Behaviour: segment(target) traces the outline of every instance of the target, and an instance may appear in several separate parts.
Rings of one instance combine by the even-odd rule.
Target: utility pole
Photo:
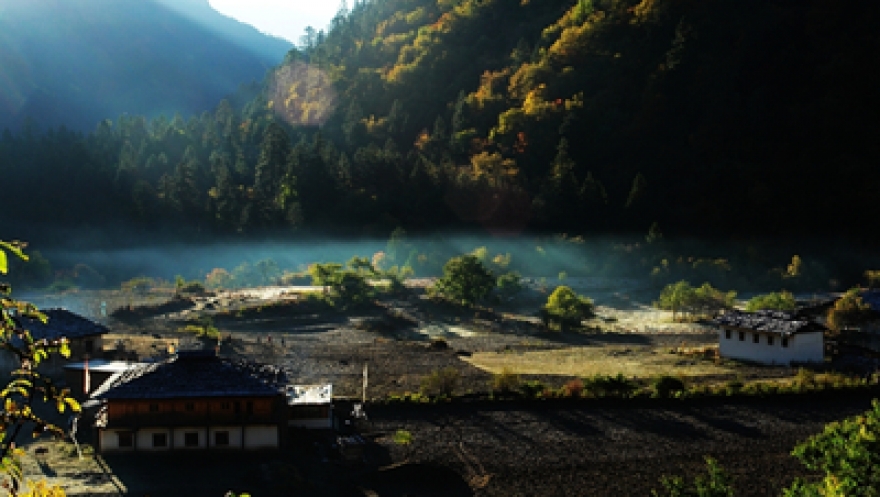
[[[365,362],[363,372],[362,395],[362,403],[366,403],[366,395],[368,384],[368,364]]]

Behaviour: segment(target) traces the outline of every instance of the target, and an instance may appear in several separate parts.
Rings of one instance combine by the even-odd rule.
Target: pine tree
[[[282,179],[291,150],[289,139],[285,131],[277,123],[271,122],[265,131],[259,158],[255,170],[253,202],[253,206],[249,221],[260,226],[270,226],[279,222],[283,212],[278,204],[278,197]]]

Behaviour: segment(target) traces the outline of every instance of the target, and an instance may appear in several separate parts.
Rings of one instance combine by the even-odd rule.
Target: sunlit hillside
[[[387,236],[397,225],[416,232],[450,228],[509,234],[535,230],[587,234],[618,232],[713,236],[818,235],[816,228],[861,239],[872,220],[880,151],[875,144],[878,77],[870,70],[879,44],[870,21],[878,8],[874,3],[751,1],[688,2],[667,0],[543,0],[389,0],[357,3],[337,15],[328,31],[308,32],[301,51],[292,53],[263,82],[255,99],[216,100],[213,113],[152,118],[130,115],[105,123],[86,138],[55,130],[44,134],[7,135],[0,143],[0,158],[9,178],[41,188],[12,195],[16,219],[39,224],[51,220],[69,227],[115,223],[208,236],[310,230]],[[175,98],[146,92],[137,96],[158,111]],[[178,90],[205,100],[211,96],[182,84]],[[168,69],[156,66],[147,75],[150,82]],[[182,54],[197,47],[181,42]]]

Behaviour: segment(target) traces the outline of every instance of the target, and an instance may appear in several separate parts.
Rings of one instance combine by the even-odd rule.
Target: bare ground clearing
[[[427,409],[398,409],[374,413],[374,428],[382,435],[376,441],[389,452],[389,462],[453,469],[470,488],[471,493],[445,493],[449,495],[513,496],[646,496],[664,474],[693,475],[705,472],[704,456],[712,456],[719,460],[735,479],[736,496],[775,496],[797,476],[812,476],[789,452],[800,441],[822,430],[825,423],[862,412],[870,406],[870,396],[810,397],[736,401],[721,405],[683,405],[671,408],[649,408],[573,406],[524,409],[520,407]],[[405,482],[377,480],[373,487],[392,491],[378,495],[431,495],[428,483],[415,479]],[[412,432],[413,443],[408,446],[395,445],[389,435],[401,429]]]
[[[496,496],[534,495],[647,496],[663,474],[696,474],[704,470],[703,456],[714,455],[737,477],[738,495],[778,495],[778,490],[806,470],[788,454],[795,443],[821,430],[825,423],[866,410],[869,397],[814,397],[734,401],[728,405],[683,405],[679,408],[615,408],[590,404],[522,407],[517,405],[383,408],[372,411],[373,462],[384,470],[362,473],[326,462],[319,453],[241,456],[234,454],[110,457],[82,463],[70,462],[61,455],[41,466],[33,462],[30,474],[57,478],[74,495],[145,495],[220,495],[227,490],[248,490],[257,495],[477,495]],[[694,324],[669,323],[668,315],[647,307],[646,299],[611,291],[595,293],[600,317],[592,322],[594,333],[538,333],[528,307],[501,309],[496,313],[451,313],[420,300],[388,301],[358,314],[245,312],[240,319],[236,311],[277,301],[228,300],[210,308],[201,301],[197,315],[236,310],[214,319],[224,340],[220,353],[286,365],[296,383],[333,383],[336,395],[359,396],[364,363],[369,364],[369,397],[418,391],[422,377],[440,368],[455,367],[462,375],[461,391],[486,391],[493,373],[505,367],[556,387],[575,377],[598,373],[645,377],[666,372],[708,383],[741,377],[747,379],[793,375],[789,368],[767,368],[699,360],[668,354],[672,347],[699,347],[715,343],[716,335]],[[143,357],[163,354],[169,343],[178,343],[187,336],[176,331],[185,322],[162,316],[133,323],[109,322],[114,332],[106,338],[112,350],[120,340],[122,347]],[[111,302],[114,294],[80,292],[75,309],[100,309],[99,301]],[[394,444],[390,437],[398,428],[412,432],[414,443],[408,447]],[[436,338],[444,338],[447,348],[428,347]],[[163,299],[150,296],[144,303],[158,305]]]

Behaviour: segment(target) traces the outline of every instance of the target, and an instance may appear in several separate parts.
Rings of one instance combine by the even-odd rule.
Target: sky
[[[332,19],[339,10],[342,1],[326,0],[208,0],[214,9],[228,16],[256,27],[260,31],[286,39],[298,45],[306,27],[311,26],[318,30],[326,29]]]

